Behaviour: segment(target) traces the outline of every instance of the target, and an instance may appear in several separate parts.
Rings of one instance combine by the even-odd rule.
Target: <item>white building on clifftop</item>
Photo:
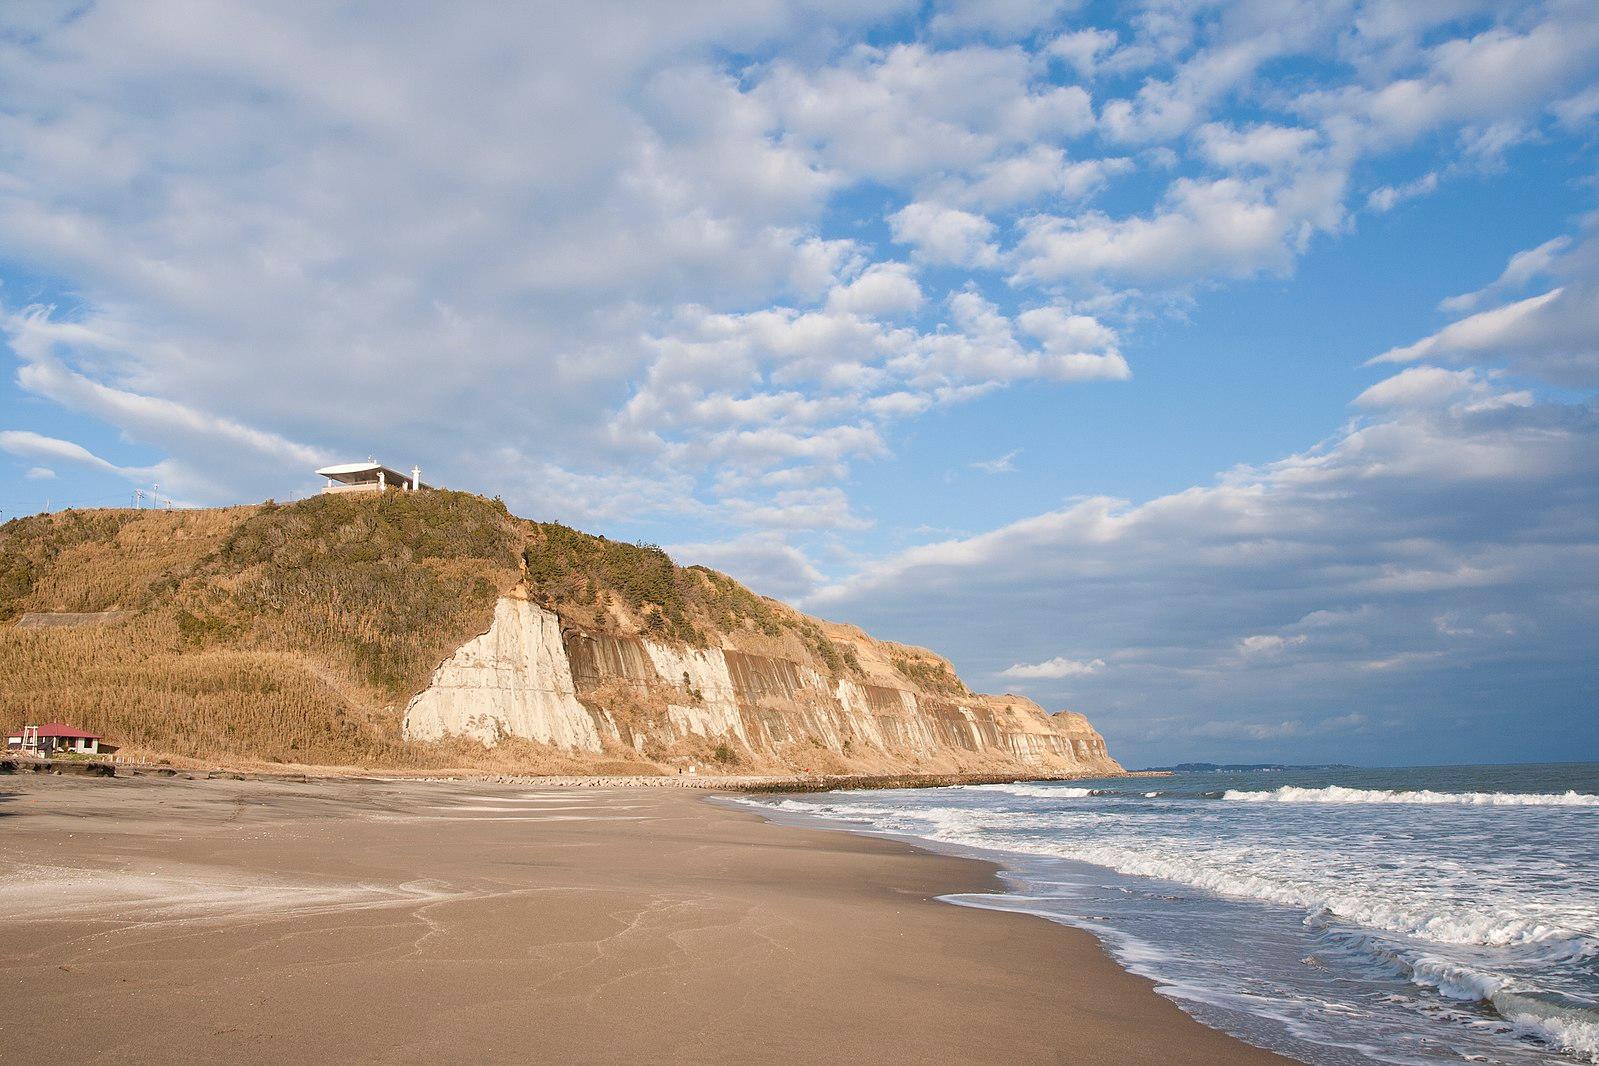
[[[432,488],[420,481],[420,469],[414,466],[409,477],[372,459],[362,462],[331,465],[317,470],[316,474],[328,480],[321,492],[328,493],[403,491],[414,491]]]

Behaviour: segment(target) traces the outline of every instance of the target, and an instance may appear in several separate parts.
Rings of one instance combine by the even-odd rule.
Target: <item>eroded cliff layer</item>
[[[464,735],[492,746],[512,736],[596,755],[621,749],[657,763],[728,763],[786,769],[872,772],[1029,770],[1048,773],[1117,772],[1102,739],[1081,715],[1065,712],[1051,716],[1025,697],[976,695],[966,691],[946,662],[921,650],[874,640],[856,629],[808,620],[839,653],[832,666],[804,647],[773,655],[771,635],[751,626],[748,635],[721,634],[719,644],[702,648],[640,634],[580,627],[518,594],[500,599],[489,631],[470,641],[438,669],[430,686],[409,702],[404,725],[407,738],[424,741]]]

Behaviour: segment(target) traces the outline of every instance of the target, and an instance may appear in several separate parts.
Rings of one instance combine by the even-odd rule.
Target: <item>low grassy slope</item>
[[[320,496],[298,503],[200,511],[76,511],[19,519],[0,526],[0,622],[27,611],[135,611],[132,619],[104,627],[42,629],[0,626],[0,717],[8,724],[60,717],[113,737],[131,748],[202,758],[226,755],[312,763],[405,762],[417,757],[401,744],[395,704],[423,686],[436,664],[490,622],[495,598],[518,581],[522,528],[498,504],[465,494],[443,492],[370,498]]]

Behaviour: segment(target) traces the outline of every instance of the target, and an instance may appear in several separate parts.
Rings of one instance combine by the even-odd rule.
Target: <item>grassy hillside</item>
[[[296,763],[407,762],[419,756],[401,744],[394,706],[422,687],[440,660],[489,623],[496,597],[518,581],[524,532],[500,505],[470,495],[444,492],[361,499],[323,495],[298,503],[200,511],[72,511],[14,520],[0,527],[0,622],[27,612],[135,611],[130,619],[106,626],[39,629],[0,627],[0,716],[8,725],[60,717],[119,739],[131,748],[202,758],[228,754]]]
[[[852,652],[833,643],[813,620],[777,601],[757,595],[728,576],[702,566],[677,567],[660,547],[624,543],[586,534],[555,523],[527,523],[525,555],[527,583],[537,603],[593,628],[622,628],[655,638],[704,647],[714,635],[738,632],[761,634],[779,648],[785,645],[812,653],[836,674],[858,669]]]
[[[870,686],[867,667],[940,697],[967,695],[947,662],[924,650],[871,641],[859,631],[817,621],[704,567],[679,567],[658,547],[623,543],[511,516],[500,502],[454,492],[321,495],[297,503],[186,511],[69,511],[14,520],[0,527],[0,726],[60,718],[108,736],[133,754],[311,764],[411,767],[473,766],[566,773],[649,769],[640,749],[611,741],[607,756],[566,755],[512,738],[491,750],[464,738],[424,743],[401,739],[403,709],[445,659],[491,626],[497,599],[516,589],[582,631],[616,638],[645,637],[657,643],[736,647],[747,685],[765,685],[792,702],[797,665]],[[619,674],[601,694],[607,713],[623,717],[645,695]],[[691,688],[680,693],[650,691],[651,715],[664,718],[670,698],[701,707],[704,696]],[[71,625],[17,625],[20,615],[84,614]],[[799,758],[801,765],[822,765],[826,754],[807,750],[801,757],[765,752],[766,761]],[[674,743],[730,751],[732,747],[679,737]]]

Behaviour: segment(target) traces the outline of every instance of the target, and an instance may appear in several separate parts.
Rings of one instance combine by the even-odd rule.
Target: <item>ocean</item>
[[[1313,1064],[1599,1061],[1599,763],[1210,773],[914,790],[859,791],[747,799],[774,817],[913,839],[944,851],[988,858],[1003,866],[1006,894],[949,897],[952,903],[1038,914],[1094,932],[1124,966],[1149,978],[1202,1022]]]

